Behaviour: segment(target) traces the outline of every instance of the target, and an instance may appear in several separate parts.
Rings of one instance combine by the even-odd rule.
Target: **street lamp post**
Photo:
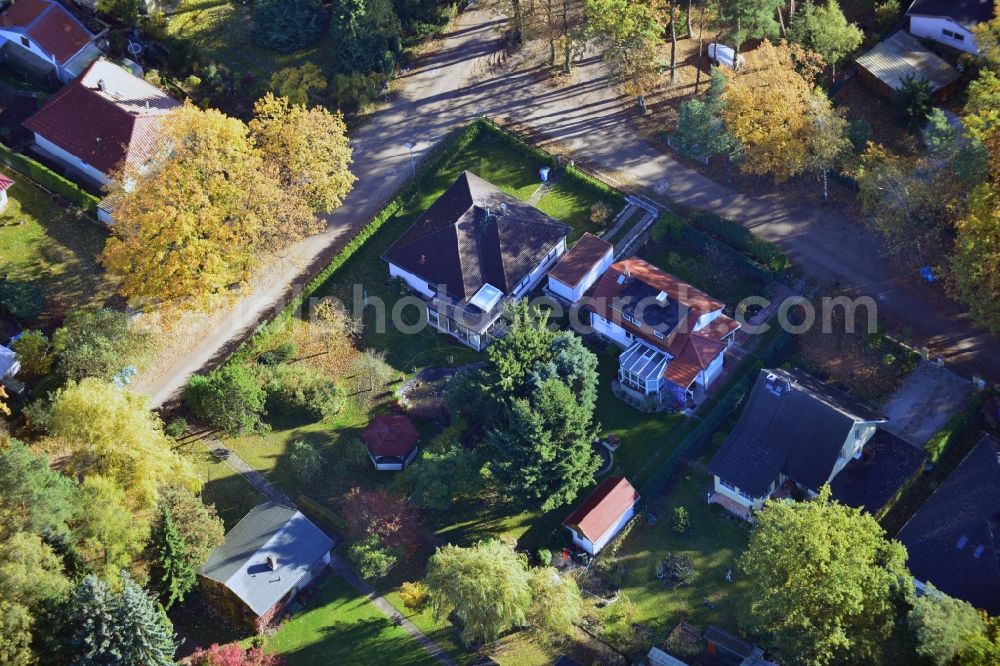
[[[409,153],[410,162],[411,170],[411,175],[415,178],[415,164],[413,150],[416,144],[408,142],[403,145],[408,149]]]

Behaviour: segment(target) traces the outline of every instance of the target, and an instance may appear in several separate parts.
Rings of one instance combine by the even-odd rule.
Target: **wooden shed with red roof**
[[[634,515],[640,495],[623,475],[606,478],[563,522],[563,526],[570,532],[573,543],[593,557],[617,535]]]
[[[705,389],[721,375],[726,350],[733,344],[740,323],[723,314],[724,304],[642,259],[630,258],[613,264],[602,276],[588,295],[586,308],[591,314],[591,325],[599,335],[620,345],[624,350],[619,357],[619,387],[640,400],[652,400],[659,406],[683,406],[698,388]]]
[[[367,447],[369,457],[377,470],[384,471],[401,471],[416,457],[419,434],[409,417],[402,415],[379,415],[374,417],[361,436]]]
[[[5,63],[32,73],[54,75],[60,82],[65,83],[77,77],[100,56],[101,52],[95,42],[97,36],[88,29],[79,18],[56,0],[17,0],[0,15],[0,52]]]

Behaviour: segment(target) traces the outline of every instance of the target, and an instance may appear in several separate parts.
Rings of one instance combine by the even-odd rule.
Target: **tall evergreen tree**
[[[170,608],[175,602],[181,602],[196,583],[196,574],[188,559],[183,538],[174,522],[172,512],[168,505],[161,503],[159,520],[154,527],[151,543],[154,567],[153,572],[154,579],[158,581],[159,596],[165,608]]]
[[[152,596],[123,572],[121,576],[122,591],[116,594],[108,583],[94,576],[84,578],[71,596],[68,611],[69,643],[73,656],[72,663],[76,666],[172,666],[176,643],[171,624]]]
[[[12,440],[6,447],[0,450],[0,510],[0,537],[5,539],[15,532],[25,531],[37,534],[47,533],[64,534],[68,532],[67,522],[71,519],[75,511],[76,484],[72,480],[51,469],[47,457],[36,454],[24,444],[17,440]]]

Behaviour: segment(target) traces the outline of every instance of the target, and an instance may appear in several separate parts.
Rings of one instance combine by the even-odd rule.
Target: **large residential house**
[[[214,612],[235,626],[261,631],[284,610],[296,595],[320,575],[330,564],[333,541],[321,530],[300,512],[269,500],[254,507],[225,537],[223,544],[216,548],[198,573],[200,585],[204,598]]]
[[[624,349],[619,358],[619,385],[636,398],[684,406],[697,388],[706,389],[722,372],[725,352],[732,344],[740,324],[723,313],[724,304],[641,259],[632,258],[612,264],[589,293],[584,307],[591,312],[591,324],[596,333],[616,343]]]
[[[918,38],[929,39],[944,45],[973,54],[979,54],[972,31],[978,24],[991,20],[994,15],[994,0],[914,0],[905,14],[909,20],[909,32]]]
[[[384,254],[391,276],[400,278],[425,300],[428,322],[438,330],[479,351],[485,349],[492,338],[501,334],[500,320],[505,306],[531,291],[565,252],[569,227],[551,218],[532,206],[504,192],[466,170]]]
[[[102,58],[94,62],[86,72],[52,96],[46,104],[22,124],[34,133],[35,145],[32,149],[46,159],[63,165],[71,177],[82,181],[93,190],[110,182],[110,173],[123,164],[140,168],[146,166],[163,146],[159,139],[159,131],[167,115],[181,104],[177,100],[120,66]],[[103,202],[99,215],[104,222],[110,222],[110,206]]]
[[[887,419],[856,400],[800,370],[764,370],[760,372],[735,427],[709,465],[708,470],[714,477],[714,490],[709,499],[744,517],[750,517],[750,509],[759,509],[767,498],[778,492],[791,495],[797,491],[812,494],[831,481],[851,460],[861,457],[864,446]]]
[[[77,77],[100,56],[101,52],[95,42],[96,36],[78,19],[61,4],[54,0],[17,0],[0,15],[0,53],[4,62],[12,67],[40,75],[51,75],[64,84]]]
[[[994,616],[1000,614],[1000,440],[986,434],[895,537],[905,545],[908,553],[908,566],[919,589],[924,589],[928,582],[947,595],[964,600]]]
[[[575,305],[591,288],[594,284],[608,269],[614,261],[614,249],[611,244],[587,232],[583,235],[549,272],[546,292],[558,300]]]

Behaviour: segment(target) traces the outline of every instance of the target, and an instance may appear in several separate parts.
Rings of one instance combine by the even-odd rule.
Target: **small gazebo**
[[[419,434],[409,417],[402,415],[380,415],[374,417],[361,436],[367,447],[369,457],[377,470],[384,471],[401,471],[416,457]]]
[[[0,214],[6,209],[8,202],[7,190],[14,184],[14,181],[9,177],[2,173],[0,173]]]

